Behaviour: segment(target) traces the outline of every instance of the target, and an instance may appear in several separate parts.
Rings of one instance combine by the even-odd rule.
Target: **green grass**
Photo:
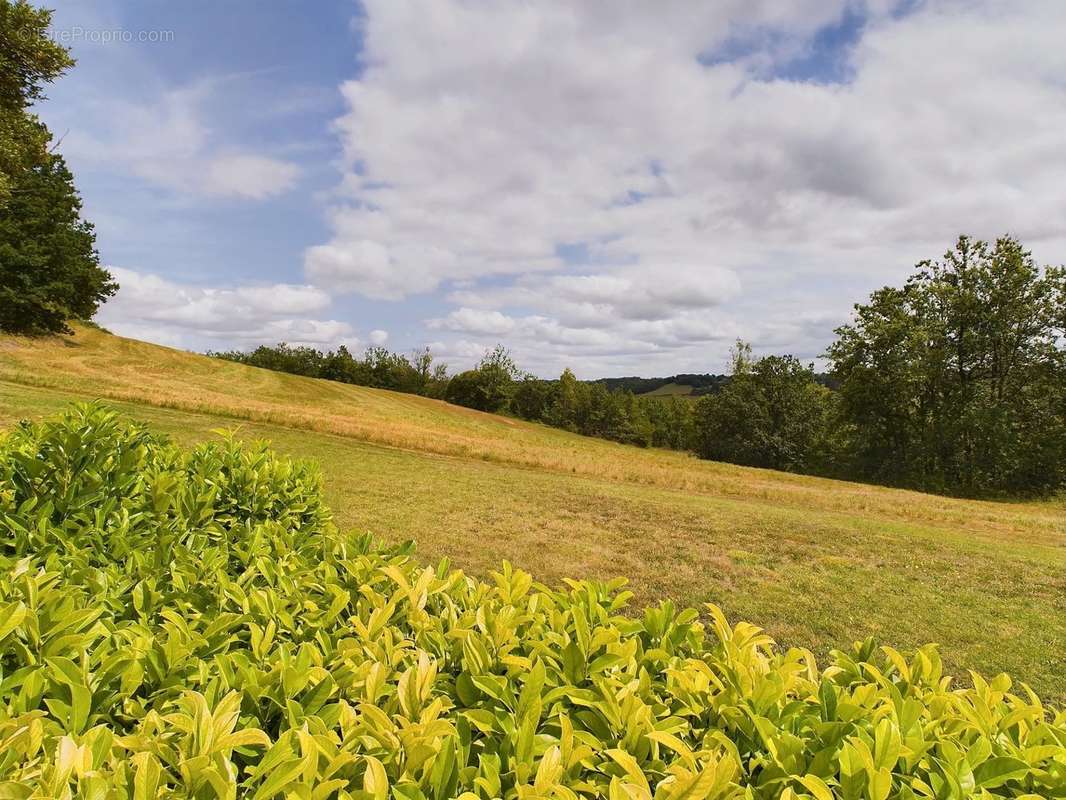
[[[674,383],[669,383],[648,392],[642,393],[645,397],[679,396],[690,397],[693,392],[693,387]]]
[[[391,540],[416,539],[425,560],[448,556],[455,565],[482,576],[506,558],[550,584],[568,576],[629,578],[639,604],[667,596],[685,604],[714,601],[732,616],[764,626],[777,640],[821,653],[871,634],[902,649],[938,641],[952,671],[1009,672],[1052,700],[1066,697],[1066,509],[1061,502],[999,503],[967,501],[698,461],[679,453],[640,450],[403,395],[266,372],[81,329],[73,339],[35,342],[0,337],[0,427],[53,413],[73,400],[102,397],[124,413],[189,444],[211,436],[214,429],[239,427],[241,437],[270,439],[281,452],[318,460],[325,474],[327,499],[342,526],[371,531]]]

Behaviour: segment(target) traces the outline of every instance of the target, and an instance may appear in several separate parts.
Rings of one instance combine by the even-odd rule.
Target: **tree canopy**
[[[100,303],[118,289],[109,273],[99,266],[93,226],[80,218],[81,202],[74,188],[72,175],[59,155],[49,154],[43,162],[20,173],[14,185],[15,190],[0,216],[0,330],[23,334],[68,332],[67,319],[91,319]]]
[[[66,49],[48,37],[47,30],[51,20],[51,12],[20,1],[0,0],[0,209],[8,201],[19,174],[45,160],[49,138],[47,130],[29,110],[33,103],[43,98],[44,85],[56,79],[74,63]]]
[[[992,245],[963,236],[941,260],[921,262],[902,288],[883,287],[856,308],[854,321],[837,329],[838,338],[827,353],[840,384],[842,420],[851,427],[853,466],[866,478],[925,489],[970,494],[1036,492],[1060,487],[1066,477],[1066,358],[1062,345],[1066,318],[1066,273],[1060,268],[1040,268],[1016,239],[1003,236]]]
[[[732,378],[718,394],[704,396],[698,402],[695,413],[696,451],[701,457],[752,466],[792,471],[825,471],[827,456],[825,451],[831,412],[831,391],[816,382],[812,365],[805,366],[791,355],[753,359],[750,346],[739,341],[733,352]]]

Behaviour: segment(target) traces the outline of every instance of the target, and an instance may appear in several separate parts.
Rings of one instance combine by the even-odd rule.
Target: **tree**
[[[547,412],[552,401],[553,393],[553,382],[539,379],[531,375],[526,375],[516,386],[510,402],[511,409],[515,415],[521,418],[534,421],[545,421]]]
[[[680,450],[692,448],[693,438],[693,412],[696,404],[687,398],[674,395],[669,397],[638,398],[644,405],[651,432],[651,446]]]
[[[366,375],[364,365],[353,357],[345,345],[340,345],[336,351],[331,351],[321,358],[321,365],[318,372],[318,377],[343,383],[356,384],[365,383]]]
[[[444,396],[445,401],[453,404],[484,411],[488,411],[487,403],[479,370],[467,370],[453,376],[448,383]]]
[[[830,391],[816,382],[812,366],[805,366],[792,356],[767,356],[756,360],[752,357],[750,345],[739,341],[733,352],[733,374],[728,384],[717,394],[704,396],[697,402],[695,417],[697,453],[700,457],[751,466],[801,472],[824,470],[824,446],[829,428],[831,399]]]
[[[517,380],[521,377],[521,373],[508,351],[502,345],[498,345],[483,356],[476,369],[467,371],[452,378],[445,392],[445,399],[453,403],[488,412],[499,412],[507,409]]]
[[[523,375],[507,349],[498,344],[484,355],[476,370],[480,373],[487,410],[500,411],[507,407],[516,382]]]
[[[19,175],[32,167],[41,165],[46,159],[49,136],[46,128],[27,109],[43,97],[43,85],[54,80],[74,63],[67,50],[49,38],[47,31],[51,20],[51,11],[35,8],[22,1],[0,0],[0,209],[9,200]]]
[[[932,490],[967,494],[1047,492],[1061,486],[1066,478],[1066,359],[1062,345],[1066,318],[1066,270],[1040,267],[1015,239],[1003,236],[993,246],[963,236],[941,260],[921,262],[902,288],[885,287],[873,293],[868,303],[855,306],[854,322],[837,329],[838,339],[827,352],[840,387],[842,417],[852,430],[851,454],[858,473],[871,479]]]
[[[68,319],[87,319],[93,316],[99,304],[116,291],[117,287],[108,272],[99,266],[93,226],[80,218],[81,202],[73,185],[72,175],[59,155],[49,154],[41,163],[18,174],[12,195],[0,216],[0,330],[24,334],[69,332]]]
[[[580,398],[584,385],[578,381],[575,375],[569,368],[565,368],[558,380],[550,403],[545,413],[545,419],[550,425],[572,431],[578,431],[578,421]]]
[[[414,392],[429,397],[441,398],[448,380],[446,364],[434,363],[434,357],[429,347],[414,350],[410,362],[413,372]]]

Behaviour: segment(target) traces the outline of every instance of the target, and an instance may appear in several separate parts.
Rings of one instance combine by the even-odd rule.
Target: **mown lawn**
[[[316,460],[322,466],[328,498],[339,524],[394,539],[416,538],[423,559],[449,558],[454,565],[483,576],[505,558],[552,584],[567,576],[628,577],[639,605],[670,599],[686,605],[714,600],[732,616],[761,624],[783,643],[811,648],[819,654],[871,634],[902,649],[936,640],[953,671],[1008,672],[1049,698],[1066,699],[1066,509],[1057,503],[1005,504],[977,503],[699,462],[674,453],[646,452],[393,394],[359,389],[350,415],[369,407],[404,432],[439,425],[475,442],[470,450],[389,446],[338,423],[338,434],[316,429],[315,398],[323,393],[330,417],[345,421],[331,385],[239,367],[231,376],[251,385],[285,378],[288,405],[275,398],[277,422],[240,420],[236,403],[223,415],[154,406],[169,389],[159,376],[140,402],[108,400],[119,411],[187,443],[212,436],[214,430],[238,428],[241,437],[270,439],[282,452]],[[55,412],[73,400],[117,393],[113,374],[100,374],[93,392],[93,372],[82,365],[63,374],[40,370],[32,383],[68,383],[65,388],[11,382],[13,368],[0,350],[0,425]],[[197,384],[216,367],[198,357],[166,350],[174,395],[196,398]],[[534,456],[510,457],[525,437]]]

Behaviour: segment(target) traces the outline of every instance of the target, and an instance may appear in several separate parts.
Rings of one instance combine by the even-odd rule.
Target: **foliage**
[[[855,472],[870,479],[934,490],[971,494],[1048,492],[1066,483],[1066,350],[1062,349],[1066,320],[1066,270],[1053,268],[1040,269],[1017,241],[1005,236],[992,245],[962,237],[940,261],[923,261],[902,288],[886,287],[874,293],[868,303],[856,306],[855,321],[838,329],[838,341],[827,351],[839,379],[843,420],[853,428],[852,460]]]
[[[501,345],[497,345],[493,350],[486,352],[476,368],[459,374],[449,383],[444,396],[449,402],[487,412],[499,412],[508,408],[518,380],[522,375],[508,351]]]
[[[551,405],[557,393],[555,382],[543,380],[532,375],[528,375],[516,384],[510,403],[510,409],[518,417],[529,420],[544,421]]]
[[[811,472],[825,471],[830,457],[825,448],[833,420],[832,392],[816,382],[813,367],[803,365],[792,356],[768,356],[756,360],[752,358],[750,345],[738,342],[733,354],[732,378],[718,394],[705,396],[699,400],[695,411],[696,451],[701,457],[745,465],[790,471]]]
[[[653,437],[647,406],[659,403],[656,399],[638,399],[629,391],[609,391],[602,382],[580,382],[570,370],[566,368],[556,383],[550,402],[544,410],[542,420],[552,425],[583,434],[641,446],[649,446]]]
[[[679,450],[685,450],[692,446],[695,434],[694,408],[690,400],[680,397],[675,396],[666,398],[647,399],[637,398],[643,403],[651,432],[651,446]]]
[[[43,85],[54,80],[74,63],[68,52],[47,35],[52,11],[36,8],[20,0],[0,0],[0,208],[4,207],[14,190],[20,193],[29,190],[24,186],[15,186],[18,176],[31,167],[42,164],[46,159],[49,134],[36,117],[28,112],[30,106],[43,97]]]
[[[436,363],[428,349],[416,351],[411,359],[381,347],[369,347],[361,359],[355,358],[343,344],[335,351],[323,352],[308,346],[295,346],[282,342],[275,346],[262,345],[250,352],[233,351],[225,352],[208,352],[210,356],[271,370],[359,385],[438,397],[442,396],[447,380],[446,366]]]
[[[697,396],[719,391],[730,380],[728,375],[704,373],[700,374],[682,373],[670,377],[658,378],[645,378],[633,376],[614,378],[604,378],[594,381],[602,384],[611,391],[630,391],[637,395],[649,393],[668,385],[673,384],[692,388],[692,395]]]
[[[484,411],[497,410],[492,408],[486,395],[480,373],[476,370],[466,370],[452,377],[445,390],[444,399],[453,404]]]
[[[249,353],[240,351],[208,352],[210,356],[262,368],[308,377],[324,377],[325,362],[330,360],[331,380],[342,380],[345,376],[342,367],[334,361],[342,362],[352,360],[346,347],[341,346],[336,354],[331,352],[325,355],[316,349],[308,346],[292,346],[283,341],[276,346],[261,345]]]
[[[1066,713],[1044,707],[1036,696],[1002,676],[961,689],[943,674],[936,648],[928,645],[909,657],[867,641],[835,655],[823,670],[804,649],[782,650],[750,624],[728,625],[718,609],[676,611],[669,602],[629,616],[620,582],[569,581],[563,589],[547,589],[507,564],[486,583],[449,569],[418,566],[406,547],[388,549],[334,530],[313,469],[227,438],[186,452],[98,407],[83,406],[45,424],[20,426],[0,447],[0,794],[6,797],[116,797],[485,798],[856,798],[1066,797]]]
[[[100,267],[92,225],[80,219],[81,202],[73,185],[72,175],[59,155],[48,154],[40,164],[19,173],[15,181],[15,191],[0,216],[0,330],[23,334],[70,332],[66,320],[91,318],[100,303],[117,290],[109,272]]]

